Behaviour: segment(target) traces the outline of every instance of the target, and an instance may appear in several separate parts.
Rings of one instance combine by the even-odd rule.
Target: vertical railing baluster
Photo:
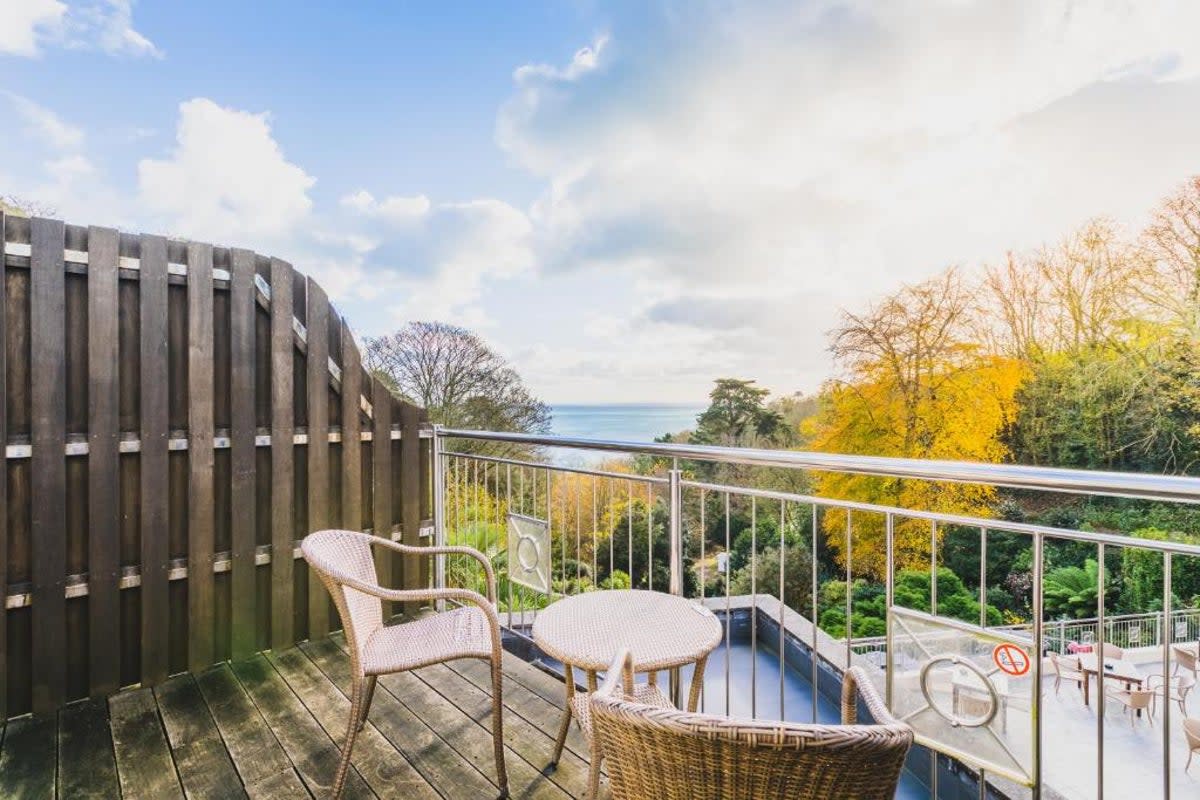
[[[1104,800],[1104,769],[1105,765],[1104,740],[1105,701],[1106,689],[1104,672],[1105,646],[1107,635],[1105,628],[1105,614],[1106,610],[1105,597],[1106,586],[1105,573],[1105,543],[1097,544],[1098,550],[1097,601],[1098,605],[1096,655],[1097,707],[1097,791],[1096,796],[1097,800]]]
[[[633,484],[631,480],[627,480],[627,488],[628,496],[627,509],[628,531],[627,556],[628,556],[628,570],[631,586],[634,586],[633,551],[633,507],[634,503],[633,490]]]
[[[1032,791],[1032,800],[1041,800],[1043,735],[1044,719],[1042,712],[1043,688],[1043,661],[1044,647],[1043,643],[1044,607],[1043,591],[1044,559],[1044,541],[1041,533],[1034,533],[1033,545],[1034,549],[1032,586],[1033,638],[1034,643],[1032,708],[1035,725],[1033,740],[1032,769],[1033,786]]]
[[[757,719],[757,587],[756,576],[757,554],[757,497],[751,496],[751,550],[750,555],[751,577],[751,674],[751,717]]]
[[[504,537],[504,546],[503,551],[507,560],[508,549],[511,544],[508,538],[507,514],[511,512],[512,506],[512,482],[511,465],[506,465],[506,501],[505,516],[501,523]],[[508,626],[511,631],[513,625],[513,583],[509,574],[508,587]],[[505,574],[508,575],[507,565],[504,565]]]
[[[894,603],[894,516],[889,512],[885,518],[885,663],[885,701],[890,707],[893,700],[892,674],[893,658],[893,633],[892,610]]]
[[[653,482],[647,482],[647,501],[646,505],[647,513],[647,543],[648,547],[647,562],[647,588],[653,591]]]
[[[731,661],[731,629],[732,623],[730,593],[731,555],[730,494],[727,490],[724,495],[725,551],[726,558],[724,576],[725,614],[725,713],[728,717],[730,710],[730,699],[731,683],[730,679]]]
[[[980,567],[979,580],[980,628],[987,628],[987,591],[986,587],[987,579],[987,529],[981,526],[980,531]]]
[[[785,501],[781,500],[780,505],[779,536],[778,556],[779,560],[779,617],[778,621],[779,629],[778,642],[780,681],[779,685],[780,721],[786,721],[785,684],[786,669],[785,658],[786,649],[785,642],[785,582],[786,540],[785,531],[786,509]]]
[[[1171,795],[1170,752],[1171,709],[1170,640],[1169,635],[1163,635],[1162,640],[1163,712],[1162,734],[1163,738],[1163,799],[1170,800]],[[1163,583],[1162,604],[1163,608],[1162,619],[1164,632],[1168,629],[1171,615],[1173,599],[1172,592],[1172,553],[1163,552]]]
[[[845,570],[846,582],[845,605],[845,645],[846,667],[850,668],[852,659],[852,649],[851,645],[852,637],[853,586],[852,559],[852,511],[847,507],[846,512],[845,550]]]
[[[597,512],[598,495],[597,488],[597,478],[593,474],[592,479],[592,531],[591,535],[592,553],[592,572],[591,579],[593,587],[597,587],[598,567],[596,547],[596,531],[598,523]]]
[[[812,617],[810,621],[812,638],[810,654],[812,722],[818,723],[819,668],[819,636],[818,554],[819,516],[818,507],[815,502],[812,506],[811,529],[811,613]]]
[[[668,525],[669,539],[669,593],[676,595],[683,595],[683,544],[681,471],[676,467],[669,471]]]

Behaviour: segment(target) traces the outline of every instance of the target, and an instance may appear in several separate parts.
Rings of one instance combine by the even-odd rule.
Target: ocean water
[[[696,417],[707,407],[700,405],[678,404],[630,403],[626,404],[565,404],[552,406],[551,432],[556,435],[640,442],[648,442],[667,433],[674,433],[695,428]],[[548,453],[557,464],[592,464],[619,456],[611,453],[553,448]]]

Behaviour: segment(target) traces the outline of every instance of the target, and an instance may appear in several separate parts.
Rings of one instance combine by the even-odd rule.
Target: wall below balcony
[[[0,458],[0,575],[6,603],[0,617],[0,718],[51,711],[73,699],[111,694],[123,685],[160,683],[167,675],[324,635],[339,624],[324,589],[298,558],[297,541],[310,531],[333,526],[366,529],[417,545],[430,515],[428,441],[421,436],[425,412],[397,400],[364,368],[351,331],[317,284],[283,261],[246,250],[0,215]],[[425,559],[394,560],[383,554],[380,574],[396,586],[426,585]]]

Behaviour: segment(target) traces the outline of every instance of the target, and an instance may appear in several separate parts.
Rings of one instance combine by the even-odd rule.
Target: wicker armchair
[[[1057,696],[1063,680],[1074,681],[1078,688],[1082,689],[1082,685],[1086,677],[1082,671],[1079,658],[1075,656],[1060,656],[1057,652],[1050,651],[1050,657],[1055,676],[1054,690]]]
[[[854,666],[845,674],[842,696],[842,726],[743,720],[646,706],[627,699],[632,688],[632,658],[624,651],[608,672],[603,686],[591,695],[591,722],[595,739],[607,761],[614,800],[824,800],[828,798],[854,798],[858,800],[892,800],[913,736],[912,728],[892,717],[864,671]],[[859,696],[879,724],[855,724]]]
[[[1198,658],[1196,649],[1188,645],[1175,645],[1173,649],[1175,657],[1175,661],[1174,674],[1178,674],[1180,667],[1191,672],[1193,678],[1200,679],[1200,666],[1198,666]]]
[[[344,788],[354,741],[366,720],[378,675],[413,669],[460,658],[477,658],[490,661],[492,673],[492,727],[499,798],[508,797],[502,727],[501,638],[495,605],[495,577],[490,563],[480,552],[466,547],[410,547],[379,537],[351,531],[329,530],[310,533],[301,543],[302,554],[325,585],[335,603],[344,628],[350,654],[352,682],[350,717],[331,796],[339,798]],[[379,586],[371,548],[377,546],[403,553],[466,555],[481,562],[488,581],[488,598],[467,589],[390,590]],[[384,626],[382,602],[455,600],[469,605],[402,624]]]

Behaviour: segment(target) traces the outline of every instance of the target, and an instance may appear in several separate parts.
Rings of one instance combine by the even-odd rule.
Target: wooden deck
[[[153,689],[126,690],[104,701],[84,701],[64,708],[55,716],[16,719],[6,725],[0,745],[0,798],[235,798],[327,797],[349,711],[348,661],[340,636],[212,668],[196,676],[180,675]],[[380,679],[368,720],[354,751],[346,798],[484,798],[496,796],[490,729],[490,680],[486,663],[462,660]],[[588,747],[574,726],[558,769],[544,775],[560,718],[563,684],[521,660],[506,655],[504,696],[507,757],[512,797],[545,798],[586,797]]]

